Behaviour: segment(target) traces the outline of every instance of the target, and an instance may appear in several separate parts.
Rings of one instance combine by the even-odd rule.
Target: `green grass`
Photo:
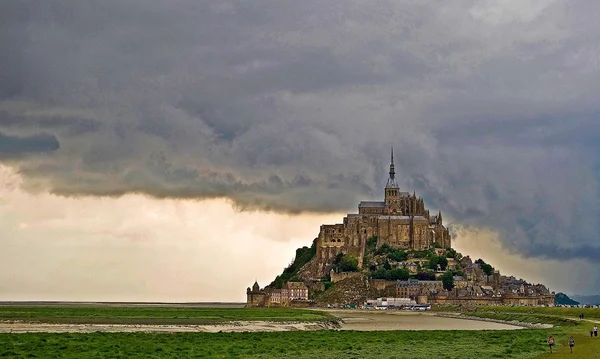
[[[580,311],[566,311],[562,308],[502,307],[481,307],[476,311],[465,314],[489,318],[537,323],[551,323],[558,326],[550,329],[533,329],[498,331],[381,331],[369,332],[347,331],[309,331],[241,333],[97,333],[58,334],[50,333],[0,334],[0,358],[232,358],[306,358],[315,359],[352,358],[421,359],[504,358],[508,359],[551,358],[600,359],[600,338],[589,338],[589,330],[593,324],[587,321],[572,320]],[[280,321],[328,321],[332,319],[329,314],[311,310],[260,308],[255,309],[237,308],[110,307],[37,307],[0,307],[0,320],[12,320],[69,322],[81,320],[88,323],[100,320],[112,323],[145,320],[165,321],[180,320],[181,324],[212,323],[249,320]],[[552,355],[547,354],[546,338],[550,334],[554,335],[557,344]],[[569,335],[575,335],[576,345],[574,354],[570,354],[567,342]],[[586,310],[586,318],[596,318],[597,310]]]
[[[478,310],[477,312],[469,312],[463,313],[464,315],[481,318],[488,318],[510,322],[512,321],[516,321],[524,323],[529,323],[538,324],[536,323],[550,324],[554,326],[574,326],[578,324],[578,320],[557,316],[559,315],[551,315],[535,313],[526,313],[498,311],[495,312],[491,311]]]
[[[600,320],[600,309],[582,308],[520,307],[478,307],[476,312],[464,312],[465,315],[483,318],[490,318],[508,321],[517,321],[531,323],[540,323],[553,324],[555,328],[544,329],[546,336],[552,334],[556,341],[556,346],[551,355],[547,346],[545,348],[546,353],[531,357],[538,359],[547,358],[600,359],[600,337],[591,338],[589,332],[595,322]],[[573,334],[576,344],[572,355],[568,346],[568,338]],[[586,316],[583,321],[577,317],[582,313]],[[520,332],[529,332],[528,329]]]
[[[47,323],[62,323],[73,324],[77,323],[94,324],[210,324],[237,321],[263,321],[286,322],[316,322],[331,321],[336,319],[327,313],[319,311],[285,308],[192,308],[170,307],[93,307],[27,306],[6,306],[0,308],[0,320],[13,320],[31,321]]]
[[[235,358],[308,358],[312,359],[363,358],[459,359],[468,358],[532,358],[545,352],[546,330],[516,330],[512,331],[389,331],[381,332],[325,331],[252,333],[182,333],[170,334],[124,333],[56,334],[41,333],[29,334],[0,334],[0,357],[17,358],[37,357],[44,358]]]
[[[503,312],[520,313],[526,313],[558,316],[578,319],[579,314],[584,314],[585,319],[591,319],[600,320],[600,309],[590,308],[573,308],[551,307],[524,307],[517,306],[513,307],[482,307],[478,309],[479,311],[483,310],[488,311],[500,308]]]
[[[506,306],[482,306],[477,307],[477,311],[500,311],[510,313],[524,313],[533,314],[550,315],[578,319],[579,315],[583,313],[586,319],[591,319],[600,320],[600,309],[590,308],[573,308],[551,307],[538,307],[518,306],[512,307]],[[433,311],[445,312],[443,311],[455,312],[460,311],[460,307],[455,305],[436,305],[432,307]]]

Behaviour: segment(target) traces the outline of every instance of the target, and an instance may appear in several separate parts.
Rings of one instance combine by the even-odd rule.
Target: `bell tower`
[[[399,191],[399,187],[395,179],[395,167],[393,153],[393,146],[391,152],[391,158],[389,176],[385,189],[385,201],[386,205],[387,213],[391,215],[400,215]]]

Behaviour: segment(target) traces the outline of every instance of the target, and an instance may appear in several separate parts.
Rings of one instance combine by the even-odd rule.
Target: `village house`
[[[288,282],[283,285],[281,289],[266,288],[261,289],[256,281],[252,287],[253,288],[247,288],[247,307],[293,306],[295,302],[303,302],[308,301],[308,287],[302,282]]]

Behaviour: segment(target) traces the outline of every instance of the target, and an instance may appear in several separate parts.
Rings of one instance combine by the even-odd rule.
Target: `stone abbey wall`
[[[325,276],[329,271],[331,262],[340,253],[353,255],[358,259],[359,269],[362,269],[363,258],[367,242],[370,238],[377,237],[377,248],[386,244],[392,247],[410,250],[424,250],[434,247],[451,248],[451,240],[448,230],[443,226],[441,212],[433,217],[425,207],[423,199],[407,192],[400,191],[395,180],[395,172],[392,153],[390,168],[390,175],[384,193],[384,201],[362,201],[358,206],[358,213],[346,215],[341,223],[321,226],[317,240],[317,248],[316,259],[318,268],[314,273],[320,276]]]

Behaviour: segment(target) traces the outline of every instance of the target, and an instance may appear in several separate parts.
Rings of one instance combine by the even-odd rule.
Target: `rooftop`
[[[385,207],[386,205],[386,203],[381,201],[362,201],[359,203],[359,207]]]

